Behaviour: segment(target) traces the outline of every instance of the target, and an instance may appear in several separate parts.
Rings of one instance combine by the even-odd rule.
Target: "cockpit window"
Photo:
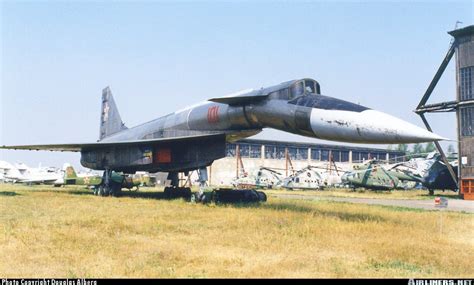
[[[315,82],[311,80],[305,80],[305,90],[307,93],[316,94],[317,94],[316,89]]]
[[[302,81],[298,81],[300,82],[296,82],[291,88],[291,98],[295,98],[304,94],[304,85]]]
[[[321,109],[328,110],[335,110],[357,112],[361,112],[369,109],[369,108],[349,102],[338,99],[325,96],[323,95],[309,94],[306,96],[301,96],[293,99],[288,102],[291,104],[295,104],[295,105]]]
[[[288,100],[289,96],[289,92],[288,88],[286,88],[279,91],[279,98],[284,100]]]
[[[283,89],[279,90],[273,92],[269,94],[272,99],[276,99],[287,100],[289,99],[289,92],[288,88]]]

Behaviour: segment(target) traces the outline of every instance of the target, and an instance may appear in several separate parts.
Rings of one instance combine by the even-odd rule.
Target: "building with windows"
[[[474,85],[474,25],[448,32],[455,38],[456,50],[457,98],[458,106],[457,110],[459,150],[459,183],[461,191],[465,199],[474,199]]]
[[[234,143],[228,143],[226,147],[226,157],[215,161],[208,169],[210,184],[214,186],[225,185],[230,185],[233,179],[243,172],[250,173],[257,171],[261,167],[267,167],[279,170],[283,174],[287,175],[291,169],[298,170],[310,165],[317,166],[328,166],[331,159],[335,162],[338,168],[347,169],[351,168],[353,164],[363,162],[366,160],[375,158],[382,161],[388,161],[395,162],[404,160],[405,153],[393,150],[337,145],[307,143],[279,141],[248,139],[244,139]]]
[[[226,157],[236,157],[238,147],[241,158],[254,158],[276,160],[282,160],[286,159],[285,152],[292,161],[329,161],[331,157],[333,161],[338,162],[353,163],[362,162],[369,159],[374,159],[385,161],[398,161],[402,160],[405,153],[391,150],[370,148],[342,146],[338,145],[303,143],[277,141],[246,139],[233,143],[228,143],[226,147]]]

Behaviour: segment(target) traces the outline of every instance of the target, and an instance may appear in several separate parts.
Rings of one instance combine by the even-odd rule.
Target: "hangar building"
[[[459,151],[459,163],[460,167],[459,176],[459,181],[461,192],[465,199],[474,200],[474,25],[448,32],[455,38],[456,63],[457,101],[458,106],[457,110]]]
[[[214,186],[225,185],[230,185],[232,180],[237,177],[243,167],[245,172],[251,172],[256,170],[261,166],[278,169],[282,172],[287,174],[291,167],[298,170],[310,165],[328,166],[331,157],[338,167],[345,169],[350,168],[353,163],[359,163],[374,158],[384,161],[390,160],[393,161],[401,160],[406,153],[398,151],[383,149],[358,147],[338,145],[320,144],[279,141],[248,139],[244,139],[234,143],[228,143],[226,147],[226,157],[215,161],[208,169],[209,179],[209,183]]]

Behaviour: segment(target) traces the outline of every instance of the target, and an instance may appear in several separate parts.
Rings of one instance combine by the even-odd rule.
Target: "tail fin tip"
[[[65,175],[65,179],[73,179],[77,178],[77,175],[74,169],[71,165],[70,165],[66,167]]]
[[[111,90],[109,85],[102,90],[102,103],[101,110],[100,131],[99,140],[121,131],[127,129],[121,118],[118,110],[115,103]]]

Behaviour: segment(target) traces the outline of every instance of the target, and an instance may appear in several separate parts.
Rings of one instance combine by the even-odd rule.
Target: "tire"
[[[257,193],[259,197],[259,201],[262,202],[266,202],[267,200],[267,195],[262,191],[257,191]]]
[[[110,195],[110,186],[108,186],[104,185],[103,190],[103,194],[104,192],[103,196],[106,197]]]
[[[101,197],[105,196],[104,186],[102,185],[100,185],[97,193],[98,196],[103,196]]]
[[[121,184],[113,182],[110,187],[110,195],[114,197],[119,197],[121,194]]]
[[[188,187],[182,189],[182,193],[181,197],[182,197],[189,200],[190,198],[191,200],[192,193],[191,189]]]
[[[171,188],[169,187],[165,187],[164,190],[164,196],[167,198],[171,198]]]

